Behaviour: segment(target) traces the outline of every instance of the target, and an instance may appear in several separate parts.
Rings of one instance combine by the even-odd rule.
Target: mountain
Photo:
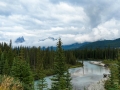
[[[62,47],[64,50],[77,49],[91,48],[94,48],[92,49],[97,48],[104,48],[110,46],[110,47],[114,47],[115,48],[120,47],[120,38],[113,40],[101,40],[93,42],[89,42],[79,43],[75,43],[68,45],[63,45]],[[23,36],[18,38],[15,40],[15,43],[21,43],[25,42],[25,40]],[[43,42],[41,41],[45,42],[43,41],[48,40],[56,41],[58,40],[53,37],[49,37],[44,39],[39,40],[39,42]],[[56,48],[57,47],[53,47],[54,51]]]
[[[44,41],[49,39],[50,40],[54,41],[58,40],[52,37],[48,37],[48,38],[38,40],[40,41]]]
[[[82,43],[76,43],[68,45],[62,45],[62,48],[65,50],[69,50],[78,48],[89,43],[90,42],[86,42]],[[54,50],[56,50],[56,47],[53,47]],[[41,48],[44,49],[46,48]]]
[[[120,47],[120,38],[113,40],[103,40],[89,43],[89,44],[84,45],[80,47],[79,48],[79,49],[88,48],[104,48],[110,46],[110,47],[114,47],[115,48]]]
[[[64,50],[75,49],[80,47],[84,45],[86,45],[90,42],[85,42],[83,43],[76,43],[69,45],[63,45],[62,47]]]
[[[25,40],[23,36],[18,38],[15,40],[15,43],[21,43],[25,42]]]

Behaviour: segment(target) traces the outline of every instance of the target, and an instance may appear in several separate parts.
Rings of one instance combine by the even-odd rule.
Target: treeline
[[[37,71],[35,70],[41,66],[39,65],[43,65],[44,69],[49,69],[51,68],[52,70],[53,66],[55,53],[57,51],[53,50],[53,48],[52,47],[48,47],[48,48],[41,49],[41,47],[30,47],[20,46],[12,48],[12,42],[11,40],[9,45],[6,43],[0,43],[0,55],[1,57],[4,53],[4,59],[7,60],[8,60],[9,66],[12,66],[13,59],[16,57],[24,60],[29,63],[31,68],[32,68],[33,71]],[[73,52],[71,51],[64,51],[65,53],[65,57],[66,57],[65,59],[67,63],[72,65],[76,64],[77,60]]]
[[[77,49],[72,52],[76,55],[74,56],[80,59],[93,59],[97,60],[102,59],[100,60],[108,59],[112,59],[113,60],[117,58],[118,52],[117,54],[118,48],[107,47],[105,48],[99,48],[91,49],[93,48],[89,49],[88,48],[82,49]]]

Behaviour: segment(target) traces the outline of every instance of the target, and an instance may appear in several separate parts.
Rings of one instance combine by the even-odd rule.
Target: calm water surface
[[[77,68],[73,68],[69,69],[69,71],[71,74],[72,79],[71,82],[73,86],[73,90],[84,90],[84,88],[88,87],[90,84],[98,81],[103,78],[103,74],[105,73],[109,73],[109,70],[107,68],[100,66],[89,63],[89,61],[84,61],[84,66],[82,69],[81,67]],[[51,76],[45,78],[48,84],[48,88],[52,87],[51,86],[51,79],[49,79],[53,77]],[[35,88],[36,86],[37,80],[36,82],[35,80]],[[37,88],[35,89],[37,90]]]

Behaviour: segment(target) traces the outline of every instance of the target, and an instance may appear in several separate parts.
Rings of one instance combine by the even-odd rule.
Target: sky
[[[15,41],[18,37],[24,37],[25,41],[22,45],[32,46],[56,46],[56,44],[57,40],[53,41],[45,38],[52,37],[56,39],[61,38],[64,46],[65,45],[66,45],[78,42],[78,43],[89,42],[93,42],[99,40],[112,40],[120,37],[120,0],[11,0],[0,0],[0,42],[9,42],[11,38],[14,47],[16,45],[20,45],[22,44],[16,44]],[[47,39],[44,41],[39,41],[43,39]]]

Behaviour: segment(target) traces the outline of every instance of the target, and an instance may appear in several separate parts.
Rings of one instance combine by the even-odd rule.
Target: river
[[[108,75],[109,71],[107,68],[97,65],[95,65],[88,62],[90,61],[84,61],[84,67],[83,68],[81,67],[77,68],[73,68],[69,69],[69,71],[71,74],[72,79],[71,82],[73,86],[73,90],[84,90],[84,88],[86,88],[92,83],[94,83],[102,79],[103,78],[103,74],[106,73],[107,73]],[[51,86],[51,79],[49,79],[53,77],[51,76],[49,76],[45,78],[47,82],[48,86],[49,89]],[[35,87],[36,87],[37,81],[35,81]],[[34,89],[36,90],[38,89]]]

